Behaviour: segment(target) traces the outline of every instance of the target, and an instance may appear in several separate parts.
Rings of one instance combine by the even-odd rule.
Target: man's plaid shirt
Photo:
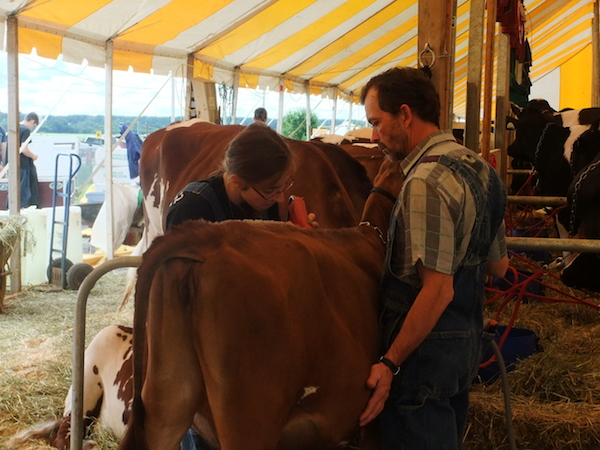
[[[445,154],[455,159],[459,159],[472,167],[486,186],[491,168],[483,159],[472,151],[458,144],[451,133],[440,131],[432,135],[416,147],[401,163],[401,167],[406,177],[400,196],[393,213],[397,219],[394,242],[392,246],[391,267],[394,274],[414,285],[419,285],[420,281],[416,271],[416,262],[420,259],[425,267],[446,274],[454,274],[467,251],[476,215],[476,207],[470,187],[462,178],[445,165],[434,162],[417,163],[424,156],[433,156]],[[502,224],[490,251],[490,260],[497,260],[506,254],[505,231]]]

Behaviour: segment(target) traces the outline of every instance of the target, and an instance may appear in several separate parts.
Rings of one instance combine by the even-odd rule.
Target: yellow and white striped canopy
[[[306,92],[307,82],[311,93],[330,96],[356,94],[372,76],[393,66],[417,64],[417,26],[428,26],[418,20],[418,3],[414,0],[0,0],[0,17],[17,16],[19,25],[19,53],[29,53],[35,48],[40,56],[56,59],[61,53],[65,61],[79,63],[86,58],[90,65],[103,67],[106,60],[105,43],[112,39],[114,51],[114,69],[142,71],[184,76],[189,54],[193,56],[193,76],[231,85],[234,78],[239,75],[239,86]],[[526,32],[533,54],[532,78],[534,82],[553,70],[561,68],[560,86],[591,85],[592,0],[525,0],[527,15]],[[455,113],[464,113],[466,83],[470,1],[458,0],[456,24]]]

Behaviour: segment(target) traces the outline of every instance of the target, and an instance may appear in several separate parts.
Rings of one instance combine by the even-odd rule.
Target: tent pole
[[[186,104],[184,120],[189,120],[196,117],[196,111],[195,106],[192,110],[192,98],[195,97],[193,91],[193,85],[192,81],[193,77],[193,70],[194,58],[192,54],[189,54],[187,60],[186,69],[185,73],[186,81]]]
[[[465,146],[475,152],[479,152],[480,138],[481,93],[482,55],[483,57],[483,36],[485,9],[484,0],[471,0],[469,27],[468,62],[466,100]]]
[[[309,81],[306,81],[305,85],[306,89],[306,140],[310,140],[311,134],[311,113],[310,90],[310,86]]]
[[[285,89],[283,79],[280,79],[279,86],[279,97],[278,114],[277,131],[280,135],[282,133],[283,121],[284,99],[284,95]]]
[[[19,125],[20,119],[19,96],[19,64],[18,41],[18,22],[17,15],[7,17],[7,49],[8,107],[7,122],[8,128],[7,147],[6,151],[10,161],[8,178],[9,194],[9,216],[20,216],[20,184]],[[10,278],[10,292],[15,293],[21,291],[21,237],[19,236],[10,258],[11,273]]]
[[[106,211],[106,247],[107,259],[110,260],[114,258],[113,239],[113,231],[112,227],[113,221],[113,176],[112,171],[113,167],[112,160],[112,107],[113,85],[113,41],[109,39],[106,43],[105,87],[105,123],[104,136],[105,158],[105,201],[107,206]]]
[[[338,93],[338,89],[337,87],[335,88],[334,103],[332,115],[332,121],[330,129],[330,133],[332,134],[336,134],[337,114],[337,105]]]
[[[234,76],[232,90],[233,99],[232,106],[232,110],[230,124],[236,124],[237,113],[238,95],[239,88],[240,70],[239,68],[236,68],[234,72]]]
[[[354,93],[350,91],[349,104],[348,123],[347,132],[352,131],[354,127],[353,126],[352,120],[353,106]]]
[[[483,117],[481,139],[482,143],[481,148],[482,157],[487,161],[489,160],[491,124],[492,116],[491,106],[492,100],[493,69],[494,61],[494,51],[496,28],[496,1],[487,2],[487,22],[485,48],[486,46],[485,59],[484,88]]]
[[[175,79],[172,71],[171,70],[169,74],[171,78],[171,122],[172,124],[175,120],[175,100],[176,96],[175,87]]]

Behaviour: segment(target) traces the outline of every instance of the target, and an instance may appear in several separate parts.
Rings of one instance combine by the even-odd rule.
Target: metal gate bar
[[[86,307],[89,293],[99,279],[105,274],[117,268],[132,267],[138,267],[141,263],[143,257],[124,256],[106,262],[93,269],[84,279],[78,291],[75,317],[74,334],[73,354],[72,365],[73,370],[71,428],[71,450],[82,450],[82,445],[84,432],[83,419],[83,377],[85,342]]]

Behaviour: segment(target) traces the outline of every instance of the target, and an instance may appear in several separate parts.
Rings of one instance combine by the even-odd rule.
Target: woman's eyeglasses
[[[261,192],[257,189],[253,187],[252,188],[258,195],[266,201],[268,201],[272,200],[285,191],[291,188],[294,184],[294,180],[292,176],[290,176],[290,177],[284,188],[275,190],[266,194],[265,194]]]

